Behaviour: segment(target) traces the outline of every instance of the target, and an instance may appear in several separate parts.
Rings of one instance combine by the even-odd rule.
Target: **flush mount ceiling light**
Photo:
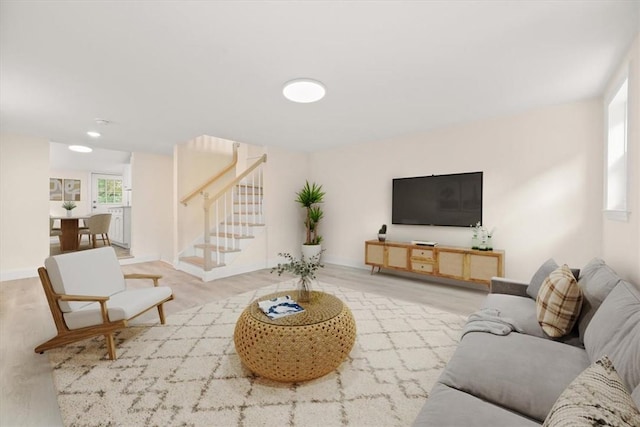
[[[94,131],[89,131],[88,130],[87,135],[93,138],[97,138],[101,136],[102,135],[98,132]]]
[[[311,79],[302,78],[289,81],[284,85],[283,94],[288,100],[299,103],[310,103],[318,101],[324,97],[326,92],[325,86],[319,81]]]
[[[86,146],[76,145],[71,145],[67,148],[72,151],[82,153],[89,153],[93,151],[92,148]]]

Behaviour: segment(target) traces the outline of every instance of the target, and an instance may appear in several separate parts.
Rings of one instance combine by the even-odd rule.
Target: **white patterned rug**
[[[263,425],[310,426],[406,426],[411,424],[428,397],[428,393],[455,349],[465,317],[425,306],[321,283],[316,289],[336,295],[350,307],[357,323],[357,339],[349,357],[336,371],[313,381],[289,384],[266,380],[254,375],[242,365],[235,351],[233,337],[235,322],[244,308],[255,298],[275,291],[293,289],[292,280],[167,316],[167,325],[137,326],[121,331],[116,338],[118,360],[107,361],[104,338],[90,339],[49,352],[64,425],[163,426],[258,426]]]

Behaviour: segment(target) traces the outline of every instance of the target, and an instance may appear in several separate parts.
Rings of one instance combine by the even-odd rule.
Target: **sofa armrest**
[[[158,280],[163,277],[161,276],[163,275],[144,274],[138,273],[133,273],[129,274],[125,274],[124,277],[126,279],[149,279],[153,280],[154,286],[158,286]]]
[[[518,296],[529,297],[526,291],[529,283],[501,277],[492,277],[490,287],[490,293],[499,294],[506,294]]]

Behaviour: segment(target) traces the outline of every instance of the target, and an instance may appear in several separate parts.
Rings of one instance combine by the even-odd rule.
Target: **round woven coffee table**
[[[298,292],[293,290],[265,295],[250,304],[239,317],[235,327],[234,340],[237,353],[244,364],[253,372],[266,378],[278,381],[293,382],[305,381],[323,376],[336,369],[349,354],[355,341],[356,331],[355,321],[349,308],[335,296],[317,291],[312,291],[309,303],[299,303],[306,311],[276,319],[271,319],[264,314],[258,306],[256,302],[290,294],[295,299]]]

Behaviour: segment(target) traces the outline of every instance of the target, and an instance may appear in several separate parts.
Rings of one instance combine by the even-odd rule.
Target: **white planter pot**
[[[320,254],[320,253],[322,249],[320,244],[316,245],[304,245],[303,243],[301,253],[302,251],[302,256],[307,260],[308,260],[317,255]]]

